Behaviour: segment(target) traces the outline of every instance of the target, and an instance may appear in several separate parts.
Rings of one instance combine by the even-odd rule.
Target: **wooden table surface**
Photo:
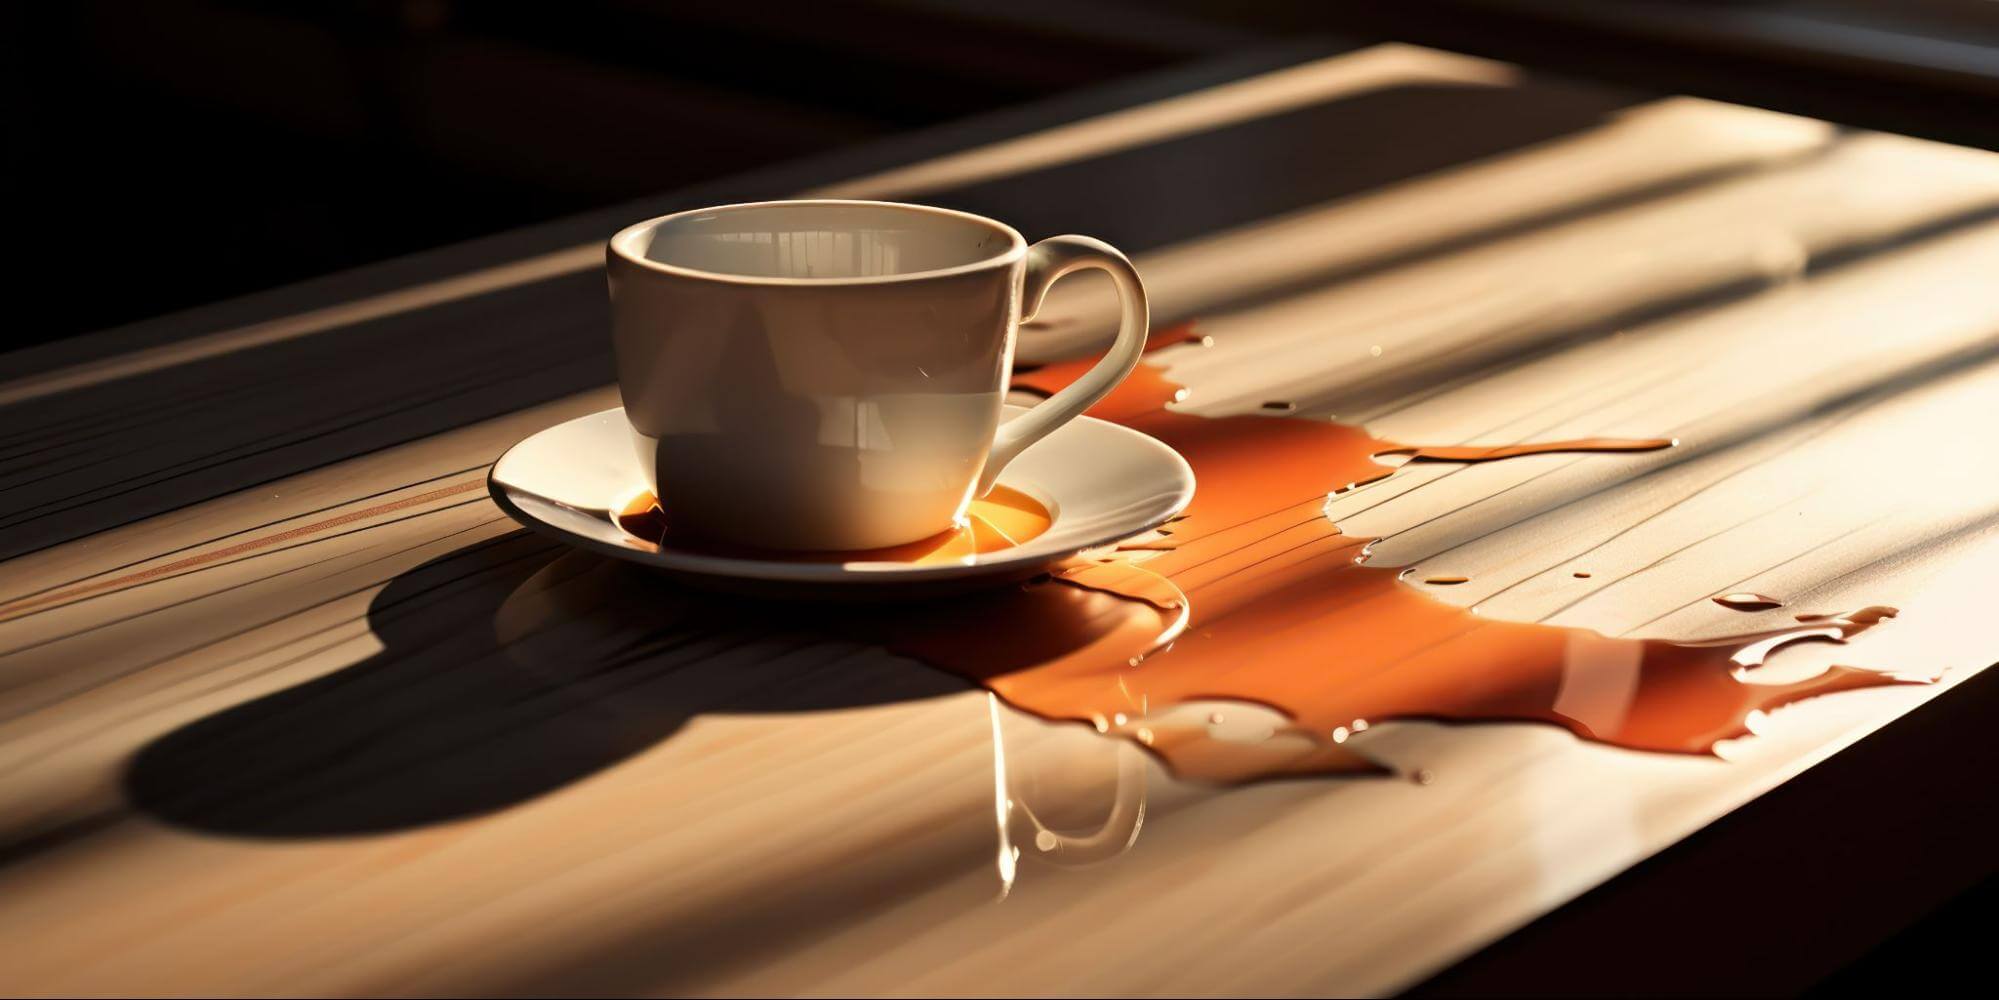
[[[1103,93],[2,358],[0,365],[0,993],[1380,993],[1405,988],[1625,870],[1950,689],[1999,657],[1989,620],[1999,512],[1999,157],[1747,109],[1583,88],[1440,52],[1387,45],[1300,62],[1295,52]],[[1757,680],[1804,678],[1837,661],[1939,679],[1815,698],[1771,713],[1712,757],[1618,750],[1543,724],[1388,722],[1353,736],[1351,747],[1400,774],[1221,787],[1178,781],[1125,741],[1028,717],[949,676],[865,645],[785,628],[659,622],[657,588],[517,528],[485,497],[484,468],[510,443],[550,423],[613,405],[599,242],[620,223],[688,204],[807,193],[927,201],[985,212],[1038,236],[1089,232],[1135,254],[1163,325],[1191,320],[1214,342],[1156,354],[1199,416],[1253,412],[1274,395],[1396,441],[1494,444],[1596,435],[1679,438],[1669,451],[1410,466],[1327,507],[1346,532],[1381,537],[1372,562],[1471,579],[1432,595],[1495,618],[1687,640],[1787,622],[1793,609],[1895,605],[1901,618],[1846,645],[1787,648]],[[1062,288],[1021,342],[1029,361],[1087,352],[1114,320],[1105,288]],[[1093,851],[1001,857],[1039,831],[995,814],[1012,796],[1054,829],[1114,831]],[[1784,595],[1787,608],[1744,614],[1706,599],[1733,590]],[[170,252],[170,235],[118,234],[124,253]]]

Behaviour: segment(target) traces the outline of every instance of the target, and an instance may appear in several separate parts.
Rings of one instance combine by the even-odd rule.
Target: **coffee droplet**
[[[1743,592],[1718,596],[1711,598],[1714,603],[1733,610],[1748,612],[1762,611],[1782,607],[1784,602],[1779,599],[1759,594]]]
[[[1446,586],[1457,585],[1469,582],[1469,578],[1461,575],[1440,575],[1425,578],[1424,583],[1431,585]]]

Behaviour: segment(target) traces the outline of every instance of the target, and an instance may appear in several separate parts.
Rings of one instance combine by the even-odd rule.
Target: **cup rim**
[[[866,286],[903,283],[967,274],[1010,265],[1025,256],[1027,241],[1017,230],[996,220],[973,213],[921,204],[859,199],[776,199],[701,207],[658,216],[626,226],[611,237],[606,245],[610,255],[638,267],[683,278],[755,286],[788,287],[813,287]],[[734,274],[666,263],[632,252],[629,243],[639,235],[681,218],[695,215],[773,207],[778,206],[851,206],[888,209],[955,218],[983,226],[1006,236],[1009,246],[994,256],[951,267],[883,275],[839,277],[792,277]]]

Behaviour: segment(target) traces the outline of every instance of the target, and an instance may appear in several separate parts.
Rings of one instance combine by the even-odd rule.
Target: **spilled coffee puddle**
[[[1782,646],[1805,641],[1842,642],[1894,616],[1886,607],[1817,617],[1793,627],[1692,644],[1610,638],[1582,629],[1484,619],[1398,582],[1398,569],[1365,563],[1370,538],[1343,535],[1322,512],[1329,493],[1392,474],[1375,456],[1398,455],[1430,461],[1483,461],[1554,452],[1652,450],[1672,441],[1583,440],[1489,448],[1415,448],[1377,439],[1350,425],[1280,416],[1199,417],[1166,409],[1186,391],[1148,362],[1090,413],[1153,435],[1178,450],[1196,470],[1197,494],[1186,514],[1161,532],[1102,561],[1077,563],[1043,582],[941,605],[926,615],[862,615],[861,629],[891,649],[975,681],[1016,707],[1050,719],[1080,721],[1144,744],[1180,776],[1231,783],[1279,776],[1380,771],[1379,766],[1344,746],[1349,735],[1390,719],[1533,721],[1557,724],[1585,739],[1639,750],[1705,755],[1721,740],[1746,735],[1751,715],[1819,694],[1908,682],[1872,671],[1837,666],[1809,680],[1785,684],[1746,683],[1739,675]],[[1250,702],[1275,709],[1290,721],[1274,734],[1248,741],[1220,737],[1215,718],[1174,708],[1212,701]],[[1016,375],[1015,386],[1052,393],[1088,369],[1087,360]],[[1154,337],[1154,346],[1194,339],[1182,328]]]
[[[1004,486],[995,486],[987,496],[971,503],[962,525],[911,543],[878,549],[808,552],[765,550],[673,535],[653,493],[641,493],[617,513],[618,525],[628,534],[664,547],[719,556],[758,559],[836,563],[863,562],[900,562],[915,565],[938,565],[962,562],[971,556],[1013,548],[1046,532],[1053,520],[1047,508],[1030,496]]]

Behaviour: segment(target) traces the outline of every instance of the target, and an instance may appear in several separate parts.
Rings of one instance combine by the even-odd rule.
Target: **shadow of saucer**
[[[583,553],[556,553],[541,541],[519,533],[440,558],[395,578],[370,604],[367,623],[384,648],[359,664],[195,721],[148,744],[134,757],[124,778],[128,799],[138,808],[178,826],[254,838],[373,834],[495,811],[565,786],[652,747],[699,713],[809,712],[933,697],[966,690],[964,682],[837,635],[820,608],[693,593],[631,566]]]

